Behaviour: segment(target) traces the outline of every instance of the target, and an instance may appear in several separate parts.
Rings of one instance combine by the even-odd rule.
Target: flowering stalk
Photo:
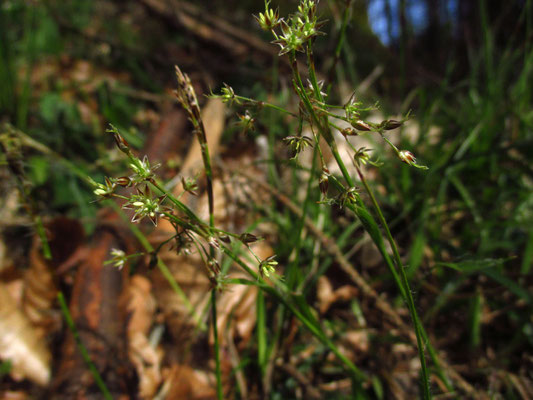
[[[414,327],[418,348],[421,365],[423,387],[424,393],[424,398],[431,399],[431,394],[429,390],[429,378],[426,365],[425,355],[424,353],[425,345],[420,325],[420,321],[417,313],[407,277],[395,240],[393,238],[385,218],[384,217],[380,207],[371,189],[358,166],[356,167],[359,177],[371,199],[372,203],[385,232],[388,240],[391,245],[394,259],[400,272],[401,281],[401,285],[397,285],[404,288],[403,295],[409,310]]]
[[[180,70],[178,66],[174,66],[178,82],[178,88],[175,93],[178,100],[187,112],[190,120],[193,125],[196,136],[200,146],[206,177],[209,214],[209,225],[212,230],[214,227],[214,217],[213,176],[207,138],[197,98],[189,77]],[[212,269],[210,277],[214,283],[211,293],[212,318],[214,341],[215,365],[217,396],[219,400],[223,400],[219,342],[217,326],[216,293],[218,276],[220,271]],[[214,247],[212,244],[210,250],[208,266],[212,266],[211,261],[216,261]],[[211,235],[207,241],[214,244],[217,243]]]
[[[314,38],[321,33],[317,30],[321,25],[316,16],[316,2],[312,0],[301,0],[297,12],[289,18],[288,22],[282,19],[277,23],[268,23],[276,17],[277,22],[279,18],[276,13],[269,12],[269,2],[265,2],[266,14],[260,14],[259,22],[262,28],[271,31],[275,39],[274,43],[280,46],[280,55],[288,54],[293,76],[294,88],[303,105],[310,123],[317,128],[316,142],[318,147],[318,136],[324,137],[348,186],[341,191],[340,204],[354,210],[382,254],[409,309],[415,329],[422,372],[422,383],[424,398],[430,399],[428,370],[425,361],[424,349],[419,320],[397,247],[382,213],[359,168],[360,164],[366,163],[369,158],[364,148],[355,152],[354,163],[361,180],[370,195],[380,221],[393,250],[395,266],[383,245],[383,239],[372,216],[367,210],[356,190],[354,180],[349,173],[340,155],[328,121],[328,114],[320,84],[316,77],[312,48]],[[383,134],[384,131],[398,128],[404,121],[386,120],[379,124],[370,124],[360,119],[361,108],[354,102],[353,97],[345,107],[346,115],[343,119],[350,123],[356,131],[377,131],[387,143],[391,145],[401,161],[418,168],[426,168],[418,165],[412,153],[398,150]],[[297,51],[306,51],[311,91],[304,86],[295,56]],[[322,191],[328,191],[324,181],[331,178],[324,173],[320,180],[319,185]],[[292,139],[289,144],[300,146],[301,140]],[[345,137],[356,132],[345,130]],[[278,26],[282,30],[279,34],[275,31]],[[400,269],[401,279],[398,275],[397,269]]]
[[[182,73],[178,66],[175,66],[175,69],[178,82],[178,88],[175,92],[177,99],[187,112],[190,120],[193,125],[195,133],[201,148],[202,157],[205,169],[207,185],[208,202],[210,225],[214,227],[214,209],[213,188],[212,183],[213,177],[207,139],[197,98],[188,75]]]

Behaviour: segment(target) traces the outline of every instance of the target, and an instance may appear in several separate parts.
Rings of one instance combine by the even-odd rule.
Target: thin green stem
[[[113,398],[103,379],[91,359],[87,349],[83,343],[70,313],[63,294],[58,291],[57,296],[59,304],[66,322],[73,336],[81,355],[94,378],[96,384],[106,400],[113,400]]]
[[[393,238],[385,218],[377,201],[369,185],[358,167],[356,167],[359,176],[366,190],[370,197],[372,203],[385,232],[392,249],[394,260],[400,272],[401,281],[404,289],[405,299],[413,322],[421,366],[422,380],[422,384],[424,399],[430,399],[431,397],[429,376],[426,363],[425,354],[425,346],[420,325],[420,320],[416,311],[414,301],[407,276],[396,244]]]
[[[260,107],[266,107],[292,116],[297,118],[299,116],[298,115],[282,107],[268,102],[256,100],[254,99],[239,95],[235,95],[235,99],[243,101],[251,104],[252,105]]]
[[[358,169],[357,169],[365,187],[369,193],[380,220],[385,230],[386,236],[391,245],[393,252],[393,256],[398,269],[400,269],[400,279],[391,261],[387,263],[392,273],[398,287],[408,306],[415,329],[419,354],[422,370],[422,383],[424,398],[429,400],[431,397],[428,373],[425,358],[423,340],[420,327],[420,322],[414,305],[414,301],[410,290],[409,285],[399,254],[396,244],[391,234],[385,219],[377,202],[364,178]],[[323,134],[342,173],[346,181],[350,187],[356,186],[352,177],[351,177],[341,156],[327,124],[321,124],[305,91],[295,60],[295,56],[291,52],[291,63],[298,91],[307,109],[313,120]],[[318,89],[311,52],[308,48],[308,57],[310,78],[317,97],[321,100],[322,96]],[[380,249],[386,260],[389,259],[387,254],[376,235],[371,235],[374,241]],[[360,213],[355,212],[361,219],[363,213],[371,218],[362,202],[358,200],[358,207],[361,207]],[[368,229],[364,222],[365,229]]]
[[[324,332],[316,320],[312,320],[310,315],[305,314],[298,309],[294,301],[293,296],[286,286],[281,281],[276,281],[276,288],[267,284],[262,277],[261,277],[250,268],[230,249],[224,245],[220,249],[250,275],[255,280],[251,281],[244,279],[232,279],[228,281],[234,283],[254,285],[266,292],[272,295],[276,298],[292,312],[304,325],[308,330],[331,350],[348,369],[356,381],[361,382],[365,381],[369,378],[345,356],[340,351]]]
[[[52,255],[51,250],[44,226],[41,217],[35,213],[34,218],[35,224],[38,235],[41,241],[43,255],[45,259],[51,260],[52,259]]]
[[[211,289],[211,300],[212,318],[214,341],[215,365],[216,384],[217,396],[219,400],[223,399],[223,395],[221,375],[220,352],[219,340],[217,322],[216,297],[216,289]]]
[[[189,113],[190,119],[195,129],[197,139],[200,145],[206,178],[209,214],[209,225],[210,231],[214,231],[214,203],[213,180],[213,174],[206,132],[202,119],[200,110],[196,98],[192,103],[190,98],[186,96],[190,104],[188,108],[185,103],[184,106]],[[219,400],[223,400],[222,380],[221,371],[220,356],[219,341],[217,325],[216,290],[216,285],[214,285],[211,291],[211,296],[212,318],[214,341],[215,368],[217,388],[217,395]],[[214,260],[215,256],[214,249],[210,246],[210,252],[209,257]],[[218,271],[212,271],[215,279],[218,279]],[[195,98],[194,90],[191,84],[189,88]]]
[[[343,13],[343,17],[338,39],[334,54],[334,59],[329,71],[328,78],[329,83],[326,92],[329,95],[331,92],[336,67],[340,58],[341,51],[344,44],[344,40],[346,35],[346,31],[350,17],[350,13],[353,0],[346,1],[346,6]]]
[[[167,190],[158,182],[154,180],[151,183],[154,187],[162,193],[167,196],[168,199],[177,207],[179,211],[181,211],[189,218],[191,222],[197,225],[197,230],[201,231],[205,230],[204,234],[207,234],[210,229],[203,221],[199,219],[197,215],[189,208],[185,204],[180,201]],[[202,232],[198,232],[199,234]]]
[[[173,291],[177,294],[187,309],[193,319],[199,328],[203,331],[207,329],[200,316],[195,312],[195,308],[181,288],[166,264],[158,257],[157,260],[157,266],[163,276],[168,282]],[[123,220],[127,222],[130,229],[140,243],[148,253],[152,253],[155,250],[146,237],[137,225],[130,223],[129,219],[121,208],[114,202],[108,202],[111,206],[119,215]]]

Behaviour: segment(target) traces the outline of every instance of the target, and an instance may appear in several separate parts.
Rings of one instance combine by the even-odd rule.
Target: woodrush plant
[[[399,251],[378,203],[361,168],[366,164],[379,165],[370,158],[369,149],[353,147],[348,137],[365,133],[378,135],[390,146],[399,160],[418,169],[428,169],[418,163],[411,152],[397,148],[386,135],[403,124],[409,115],[399,121],[390,119],[375,123],[363,120],[361,115],[368,110],[352,95],[347,103],[341,106],[330,104],[315,71],[313,48],[315,39],[323,34],[319,29],[324,25],[317,13],[317,1],[301,0],[295,13],[283,19],[265,0],[265,10],[255,17],[262,28],[272,34],[276,45],[280,46],[279,56],[287,56],[291,67],[293,88],[300,101],[299,111],[293,112],[276,105],[238,95],[230,86],[224,85],[220,94],[211,94],[229,104],[251,107],[269,107],[298,119],[299,132],[284,139],[295,159],[305,147],[312,146],[320,162],[320,174],[316,169],[314,156],[310,184],[316,179],[325,204],[336,204],[353,212],[378,248],[409,310],[415,332],[421,366],[421,386],[424,399],[431,398],[429,376],[424,350],[428,345],[432,356],[436,360],[419,319]],[[278,263],[273,256],[261,261],[251,250],[249,244],[258,239],[250,233],[236,234],[216,227],[214,219],[213,176],[208,144],[198,101],[188,76],[176,67],[178,86],[176,97],[186,111],[193,126],[193,130],[200,144],[205,171],[210,221],[205,222],[160,183],[155,172],[159,165],[151,165],[146,156],[142,159],[136,156],[118,130],[112,125],[108,131],[114,136],[117,147],[128,159],[132,175],[115,178],[107,177],[103,183],[90,182],[94,187],[94,194],[102,198],[119,198],[125,201],[123,208],[133,210],[132,223],[147,218],[156,226],[160,218],[168,221],[175,227],[175,233],[168,241],[174,241],[179,252],[190,245],[194,246],[203,259],[212,287],[211,293],[212,323],[214,339],[218,399],[223,397],[221,380],[216,307],[217,291],[222,290],[230,283],[254,285],[279,300],[320,340],[339,358],[348,369],[354,382],[354,392],[361,394],[363,384],[370,378],[350,361],[329,338],[307,304],[294,294],[275,271]],[[368,194],[382,229],[361,199],[359,189],[340,155],[332,129],[340,131],[353,153],[351,159],[359,180]],[[247,272],[253,280],[231,279],[222,273],[219,262],[222,253],[230,258]],[[329,172],[323,154],[324,150],[331,152],[342,174],[342,179]],[[258,274],[246,264],[245,259],[237,247],[238,243],[248,248],[258,264]],[[114,249],[111,263],[121,268],[129,258],[119,249]],[[305,54],[308,79],[305,85],[297,58],[297,53]],[[247,129],[253,127],[254,119],[249,111],[239,117]],[[134,187],[136,192],[127,197],[116,192],[117,187]],[[183,190],[195,193],[196,187],[193,181],[183,179]],[[328,197],[330,183],[340,193],[332,199]],[[312,138],[302,135],[304,122],[310,127]],[[348,128],[340,128],[334,120],[344,121],[349,124]],[[392,248],[392,259],[385,247],[386,239]],[[320,138],[325,140],[327,149],[321,149]],[[340,115],[333,111],[343,110]]]
[[[300,0],[297,11],[285,19],[279,16],[279,11],[270,7],[270,0],[265,0],[265,10],[255,17],[262,29],[271,33],[274,39],[273,43],[280,46],[279,56],[287,55],[291,66],[293,88],[300,100],[298,134],[289,136],[284,139],[296,158],[301,151],[313,143],[310,138],[302,135],[302,120],[310,126],[321,165],[321,173],[317,183],[326,200],[324,202],[351,209],[356,214],[382,254],[389,268],[397,286],[408,307],[416,335],[422,372],[421,385],[424,398],[431,398],[429,376],[426,364],[424,350],[427,343],[416,310],[406,274],[395,242],[378,203],[361,170],[361,165],[371,161],[366,148],[355,149],[347,137],[367,132],[378,134],[392,149],[402,162],[419,169],[428,169],[417,163],[415,156],[407,150],[400,150],[385,136],[387,132],[399,128],[410,115],[401,120],[385,120],[378,124],[362,120],[361,115],[366,110],[356,99],[355,92],[344,106],[329,105],[326,100],[327,94],[322,91],[324,82],[317,79],[314,62],[313,47],[316,37],[324,33],[319,30],[325,23],[319,19],[317,12],[318,1],[310,0]],[[361,182],[368,193],[379,220],[393,251],[394,265],[383,245],[383,236],[372,216],[366,209],[352,178],[340,154],[331,128],[339,130],[352,150],[352,161]],[[225,85],[220,95],[216,96],[229,103],[264,106],[279,109],[279,107],[237,95],[231,87]],[[329,173],[320,144],[321,137],[325,140],[344,178],[344,184]],[[308,77],[307,85],[304,85],[296,55],[299,52],[305,53]],[[330,180],[340,192],[340,195],[333,199],[327,199]],[[341,129],[331,119],[343,120],[352,127]],[[344,115],[338,115],[331,110],[344,109]],[[284,110],[287,114],[295,114]],[[348,9],[351,2],[347,2]]]
[[[117,148],[128,158],[133,175],[118,177],[106,177],[104,183],[97,183],[89,177],[88,182],[93,186],[95,195],[102,199],[116,198],[124,201],[122,208],[134,210],[131,222],[138,222],[147,217],[156,227],[160,219],[166,219],[174,226],[176,233],[164,243],[173,241],[178,251],[186,251],[189,246],[194,246],[204,261],[212,287],[211,295],[212,325],[215,342],[215,355],[218,398],[223,398],[218,345],[218,336],[216,320],[216,293],[231,283],[253,285],[272,295],[281,302],[320,340],[344,363],[358,382],[367,380],[366,375],[357,368],[347,357],[342,354],[321,328],[306,304],[299,304],[296,298],[285,285],[275,269],[278,263],[273,256],[261,260],[248,245],[258,240],[256,236],[247,232],[240,234],[225,231],[214,226],[212,187],[212,174],[208,148],[198,103],[188,76],[184,74],[176,67],[178,82],[177,98],[187,111],[201,145],[206,172],[209,207],[209,223],[202,221],[192,210],[166,189],[158,180],[154,171],[159,165],[151,166],[147,157],[141,159],[135,155],[116,127],[111,125],[107,132],[113,134]],[[222,253],[226,255],[249,274],[252,280],[230,279],[223,274],[218,259]],[[131,258],[119,249],[112,249],[111,258],[108,263],[120,268]],[[258,274],[248,266],[238,247],[238,243],[243,244],[258,263]],[[127,196],[117,193],[119,187],[132,187],[137,192]],[[190,191],[196,186],[189,179],[183,179],[184,191]],[[166,270],[162,269],[164,275],[174,287],[175,283]],[[150,256],[157,257],[157,250],[153,250]],[[269,286],[266,279],[274,284]],[[158,267],[163,268],[158,262]]]

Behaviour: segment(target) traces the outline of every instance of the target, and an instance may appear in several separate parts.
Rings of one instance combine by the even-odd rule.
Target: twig
[[[277,366],[290,375],[303,387],[305,392],[309,396],[306,398],[317,399],[322,399],[323,397],[319,390],[311,385],[311,383],[308,378],[299,371],[291,364],[285,363],[282,360],[278,360],[276,363]]]

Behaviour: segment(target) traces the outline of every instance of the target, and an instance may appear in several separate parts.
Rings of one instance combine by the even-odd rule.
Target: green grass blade
[[[92,361],[86,347],[84,345],[70,313],[64,297],[62,293],[58,291],[57,297],[65,320],[75,340],[81,355],[88,367],[94,379],[96,384],[102,393],[103,397],[107,400],[112,400],[113,398],[110,392],[93,362]]]

